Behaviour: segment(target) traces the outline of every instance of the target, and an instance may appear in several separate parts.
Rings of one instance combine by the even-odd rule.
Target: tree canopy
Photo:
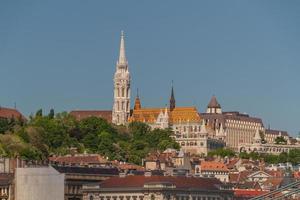
[[[69,153],[75,147],[79,152],[98,153],[106,157],[110,160],[118,160],[141,164],[142,159],[147,156],[150,152],[158,151],[162,151],[168,148],[172,148],[179,149],[179,146],[171,136],[173,132],[168,129],[162,130],[158,129],[152,130],[148,125],[138,122],[129,123],[128,127],[112,125],[103,119],[95,117],[91,117],[78,121],[66,112],[55,114],[53,108],[48,115],[44,115],[41,109],[36,112],[35,116],[31,116],[30,120],[26,123],[21,124],[16,122],[3,119],[0,120],[0,155],[10,157],[20,157],[29,160],[43,160],[54,154],[59,155],[64,155]]]

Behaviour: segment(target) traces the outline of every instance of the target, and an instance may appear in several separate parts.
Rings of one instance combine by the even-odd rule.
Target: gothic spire
[[[142,109],[141,108],[141,102],[139,96],[139,92],[137,88],[137,94],[135,100],[134,106],[134,110]]]
[[[176,103],[174,93],[173,84],[173,80],[172,82],[171,96],[170,99],[170,111],[171,111],[176,107]]]
[[[122,29],[121,34],[120,48],[119,57],[118,64],[121,65],[126,65],[127,63],[127,61],[125,51],[125,45],[124,36],[124,32]]]

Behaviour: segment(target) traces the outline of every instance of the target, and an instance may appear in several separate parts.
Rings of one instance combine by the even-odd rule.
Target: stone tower
[[[123,125],[127,124],[129,115],[130,115],[130,75],[128,67],[128,64],[125,53],[125,48],[124,33],[122,30],[121,35],[119,58],[116,65],[116,71],[114,75],[114,99],[112,115],[112,122],[115,124],[119,125]]]
[[[206,113],[213,114],[222,114],[222,111],[221,106],[218,102],[215,96],[213,95],[207,107],[207,109]]]

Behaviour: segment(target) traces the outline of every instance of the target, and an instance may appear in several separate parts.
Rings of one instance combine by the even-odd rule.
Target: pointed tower
[[[140,101],[138,89],[137,90],[137,95],[135,99],[134,110],[138,110],[141,109],[141,102]]]
[[[259,144],[263,143],[262,142],[261,135],[260,137],[259,129],[257,128],[253,139],[254,141],[254,143]]]
[[[170,111],[173,111],[176,106],[176,103],[174,93],[173,84],[173,80],[172,82],[172,86],[170,100]]]
[[[112,122],[118,125],[124,125],[127,123],[130,112],[130,75],[128,67],[128,63],[126,58],[125,49],[124,33],[122,30],[121,35],[119,58],[116,65],[116,71],[114,75],[114,99],[112,115]]]
[[[218,102],[215,96],[213,95],[207,107],[207,109],[206,113],[215,114],[220,114],[222,113],[221,106]]]

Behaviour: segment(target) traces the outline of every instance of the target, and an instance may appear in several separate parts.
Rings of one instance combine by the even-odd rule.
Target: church
[[[173,86],[172,85],[169,107],[153,108],[143,108],[138,94],[137,93],[133,109],[130,108],[131,98],[131,78],[125,50],[125,38],[123,30],[121,34],[119,57],[117,61],[115,74],[114,75],[113,105],[112,110],[77,110],[69,112],[77,119],[81,120],[85,118],[93,116],[102,118],[117,125],[126,125],[131,122],[137,121],[147,123],[152,128],[168,128],[175,125],[177,130],[181,130],[196,132],[200,129],[201,122],[201,118],[196,107],[176,107],[176,103]],[[179,124],[183,124],[182,128],[176,126]]]
[[[207,154],[207,150],[219,148],[225,145],[218,137],[218,139],[214,138],[214,130],[210,129],[206,129],[202,119],[195,106],[183,107],[177,107],[175,97],[173,85],[172,87],[169,102],[169,106],[154,108],[142,107],[142,104],[139,95],[136,96],[133,109],[130,108],[131,92],[131,79],[128,62],[126,57],[124,32],[122,30],[121,34],[119,56],[116,66],[114,77],[113,103],[112,110],[79,110],[71,111],[70,114],[74,116],[77,120],[81,120],[93,116],[106,119],[107,121],[117,125],[126,125],[131,122],[142,122],[148,124],[153,129],[157,128],[162,129],[169,128],[173,130],[175,139],[180,145],[184,151],[196,154]]]

